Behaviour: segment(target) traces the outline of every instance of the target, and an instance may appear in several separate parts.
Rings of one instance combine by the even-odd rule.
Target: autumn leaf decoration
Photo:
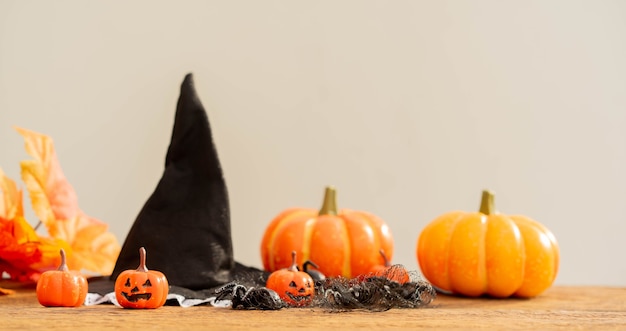
[[[31,200],[33,211],[48,231],[49,237],[44,237],[37,234],[35,229],[24,218],[22,199],[22,193],[15,183],[0,170],[0,270],[16,281],[36,281],[42,272],[55,268],[59,263],[58,249],[62,248],[66,251],[68,267],[73,270],[80,270],[105,275],[112,273],[120,248],[114,235],[108,231],[108,224],[87,215],[79,208],[76,193],[63,174],[55,152],[52,139],[45,135],[22,128],[16,128],[25,140],[25,148],[33,159],[20,162],[21,175]]]

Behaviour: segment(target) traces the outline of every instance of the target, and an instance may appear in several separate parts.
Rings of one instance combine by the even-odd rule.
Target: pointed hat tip
[[[193,83],[193,73],[190,72],[185,75],[184,82]]]
[[[181,92],[182,94],[186,94],[191,93],[190,95],[196,95],[195,86],[193,75],[191,72],[185,75],[184,80],[181,85]]]

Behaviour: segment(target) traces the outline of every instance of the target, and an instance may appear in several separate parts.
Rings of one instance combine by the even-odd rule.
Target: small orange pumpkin
[[[36,290],[37,297],[40,304],[47,307],[77,307],[83,305],[88,291],[88,284],[85,276],[76,271],[70,271],[66,263],[66,257],[65,250],[60,249],[61,262],[57,270],[50,270],[42,273],[37,283]]]
[[[125,270],[116,278],[115,287],[115,295],[118,302],[123,308],[157,308],[163,306],[166,301],[169,290],[169,284],[164,274],[158,271],[148,269],[146,265],[146,251],[144,247],[139,248],[140,256],[140,262],[139,267],[135,270]]]
[[[380,277],[384,277],[402,284],[410,282],[410,275],[407,269],[403,265],[399,264],[392,265],[386,256],[386,255],[382,249],[380,253],[383,258],[385,263],[384,266],[377,266],[372,270],[373,275]]]
[[[319,266],[319,271],[328,277],[342,276],[347,278],[351,278],[369,272],[377,265],[383,266],[384,262],[379,253],[382,248],[391,259],[393,252],[393,238],[389,228],[385,222],[371,213],[346,209],[338,210],[336,204],[336,190],[332,187],[326,187],[323,205],[320,210],[308,208],[292,208],[284,211],[274,218],[266,228],[261,245],[261,254],[264,267],[267,271],[274,271],[289,267],[291,263],[290,254],[295,250],[298,255],[298,266],[309,260],[315,261]]]
[[[292,265],[288,268],[282,269],[271,273],[266,282],[266,287],[275,291],[283,301],[290,305],[299,307],[308,305],[312,302],[315,291],[315,287],[313,279],[308,273],[298,270],[296,259],[296,252],[292,251]]]
[[[543,225],[525,216],[508,216],[495,212],[493,192],[483,191],[480,212],[450,212],[440,216],[425,227],[419,237],[416,251],[419,265],[424,276],[439,290],[469,296],[489,295],[495,297],[535,297],[551,286],[556,277],[559,264],[559,249],[554,235]]]

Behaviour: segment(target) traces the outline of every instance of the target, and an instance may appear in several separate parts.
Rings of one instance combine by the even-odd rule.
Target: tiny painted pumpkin
[[[369,272],[377,265],[385,265],[379,253],[381,249],[385,251],[391,259],[393,252],[393,238],[390,230],[385,222],[371,213],[346,209],[338,210],[336,204],[336,192],[334,188],[326,187],[324,201],[320,210],[308,208],[292,208],[284,211],[274,218],[266,228],[261,245],[261,254],[264,267],[267,271],[274,271],[289,267],[291,263],[290,253],[295,250],[298,255],[298,266],[307,260],[315,261],[320,267],[319,271],[328,277],[342,276],[348,278]]]
[[[266,282],[266,287],[275,291],[285,303],[297,307],[306,306],[312,302],[315,291],[315,287],[313,279],[308,273],[298,270],[296,260],[296,252],[292,251],[292,265],[288,268],[282,269],[271,273]]]
[[[392,265],[386,256],[386,255],[382,249],[380,253],[384,260],[384,265],[382,266],[378,265],[373,269],[372,274],[379,277],[384,277],[390,280],[403,284],[411,281],[409,272],[403,265],[399,264]]]
[[[535,297],[551,286],[557,274],[559,263],[559,249],[554,235],[543,225],[525,216],[508,216],[495,212],[494,203],[494,195],[488,191],[484,191],[479,212],[468,212],[456,211],[443,214],[426,226],[419,236],[416,250],[419,265],[425,278],[442,291],[474,297],[484,295],[496,297]]]
[[[140,256],[140,262],[139,267],[135,270],[125,270],[116,278],[115,285],[115,295],[118,302],[123,308],[157,308],[163,306],[166,301],[169,290],[169,284],[164,274],[158,271],[150,270],[146,267],[146,251],[144,247],[139,248]]]
[[[42,273],[37,283],[36,290],[37,297],[40,304],[47,307],[77,307],[83,305],[88,291],[88,284],[85,276],[76,271],[70,271],[67,266],[66,261],[66,257],[65,250],[60,249],[61,262],[57,270],[50,270]]]

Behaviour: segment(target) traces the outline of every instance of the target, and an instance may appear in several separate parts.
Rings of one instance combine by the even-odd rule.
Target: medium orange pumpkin
[[[494,195],[488,191],[483,191],[480,212],[470,212],[456,211],[443,214],[425,227],[418,238],[417,249],[417,259],[423,274],[438,290],[474,297],[484,295],[496,297],[535,297],[551,286],[556,277],[559,264],[559,248],[554,235],[543,225],[525,216],[516,215],[508,216],[496,212],[494,206]]]
[[[135,270],[125,270],[116,278],[115,285],[115,295],[118,302],[123,308],[157,308],[163,306],[166,301],[169,290],[169,284],[164,274],[158,271],[148,269],[146,265],[146,251],[144,247],[139,248],[140,256],[140,262],[139,267]]]
[[[271,273],[266,282],[266,287],[275,291],[283,301],[292,306],[300,307],[308,305],[312,302],[315,291],[315,286],[312,277],[307,273],[303,271],[299,271],[296,262],[296,252],[292,251],[292,265],[288,268],[282,269]]]
[[[384,266],[385,263],[379,252],[382,248],[391,259],[393,252],[393,240],[391,232],[385,222],[371,213],[346,209],[338,210],[336,206],[336,190],[332,187],[326,187],[324,201],[320,210],[308,208],[292,208],[284,211],[273,219],[267,227],[264,234],[261,245],[261,252],[264,268],[269,271],[274,271],[289,267],[291,263],[291,251],[297,251],[299,265],[308,260],[315,261],[319,267],[319,271],[328,277],[342,276],[348,278],[369,272],[377,265]]]
[[[40,304],[47,307],[77,307],[83,305],[88,291],[88,284],[85,276],[76,271],[70,271],[66,263],[66,257],[65,250],[60,249],[61,262],[57,270],[50,270],[42,273],[37,283],[36,290],[37,297]]]

